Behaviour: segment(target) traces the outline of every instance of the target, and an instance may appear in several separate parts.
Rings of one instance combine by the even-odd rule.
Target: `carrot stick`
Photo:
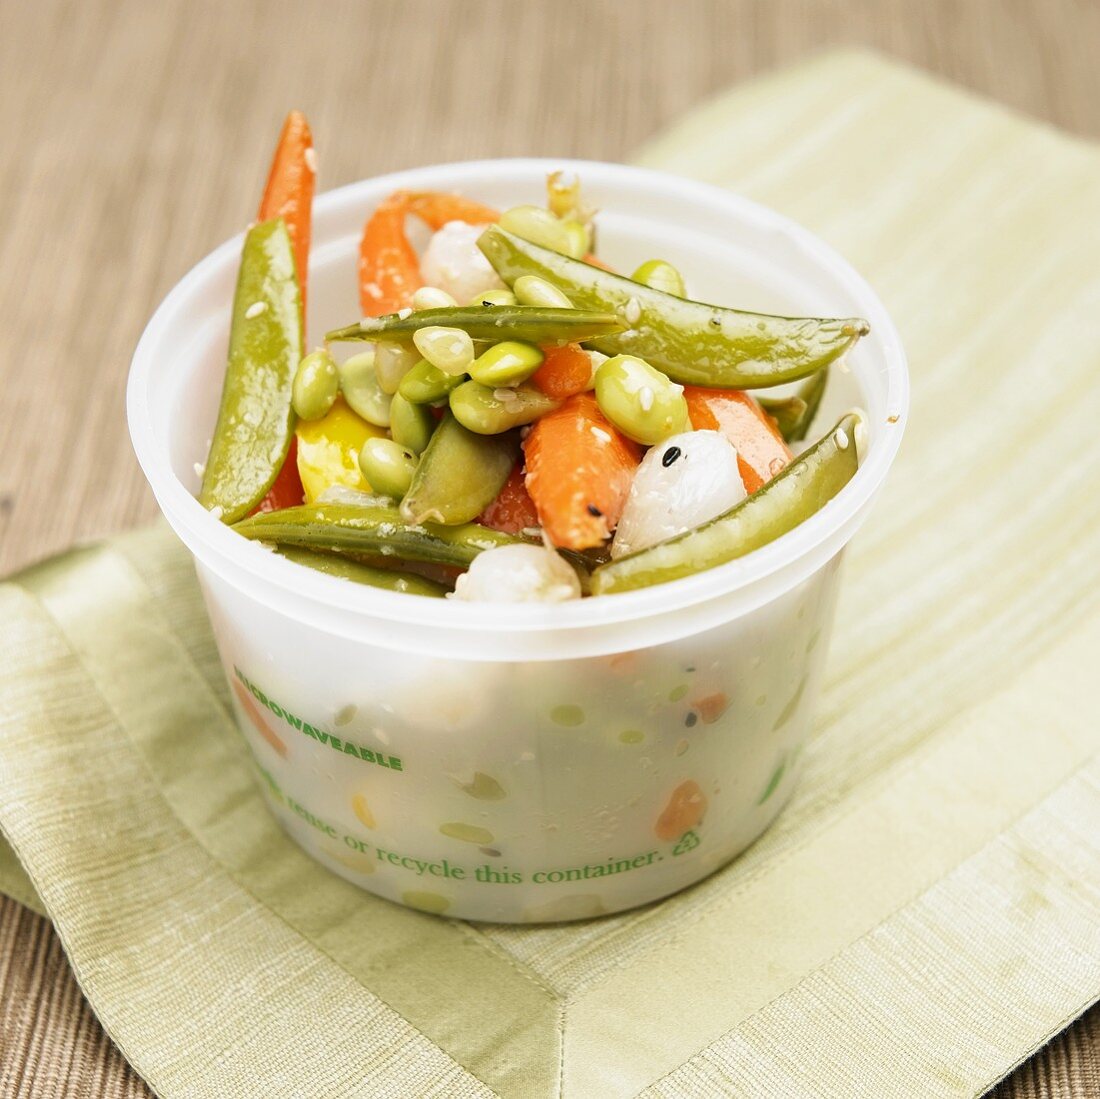
[[[360,245],[359,268],[360,303],[364,316],[379,316],[409,307],[413,293],[423,285],[417,255],[405,234],[405,220],[409,210],[409,194],[399,190],[381,202],[366,223]]]
[[[600,545],[618,524],[642,450],[637,445],[620,434],[601,413],[592,394],[582,393],[570,397],[564,404],[535,422],[524,444],[527,466],[526,487],[536,506],[541,525],[556,546],[578,550]]]
[[[305,304],[311,232],[311,212],[316,173],[311,131],[304,115],[299,111],[291,111],[286,118],[272,163],[258,215],[261,222],[280,217],[284,219],[294,250],[303,308]]]
[[[593,374],[592,361],[587,353],[578,344],[573,343],[562,346],[543,348],[544,361],[532,377],[532,381],[545,395],[556,398],[565,398],[590,388]]]
[[[534,503],[527,492],[522,463],[517,463],[495,499],[476,520],[483,525],[505,533],[516,534],[525,529],[538,526],[538,516]]]
[[[475,225],[479,224],[494,223],[499,220],[500,214],[498,210],[456,194],[437,192],[421,192],[408,194],[408,211],[420,218],[434,231],[451,221],[460,221]]]
[[[310,248],[312,203],[316,176],[315,156],[310,128],[304,114],[295,110],[288,113],[278,142],[259,209],[258,220],[262,222],[278,217],[283,218],[293,246],[299,283],[303,320],[305,315],[309,252]],[[257,508],[257,512],[271,511],[303,503],[304,493],[296,462],[296,441],[292,438],[290,450],[271,489]]]
[[[697,430],[715,430],[725,435],[737,450],[739,470],[747,492],[751,494],[785,468],[793,456],[772,420],[749,394],[738,390],[713,389],[688,386],[684,391],[693,428]]]

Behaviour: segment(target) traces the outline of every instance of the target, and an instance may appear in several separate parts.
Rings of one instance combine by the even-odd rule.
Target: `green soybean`
[[[398,388],[398,393],[410,402],[417,404],[429,404],[445,399],[452,390],[462,383],[464,379],[462,375],[451,375],[443,372],[426,360],[422,360],[408,371],[402,379]]]
[[[513,283],[513,292],[521,305],[566,309],[572,308],[572,302],[562,291],[546,280],[534,275],[522,275]]]
[[[465,524],[476,518],[496,497],[514,466],[519,454],[519,439],[516,433],[486,436],[469,431],[450,413],[441,421],[421,459],[408,491],[404,496],[400,510],[403,518],[410,523],[436,522],[446,525]]]
[[[490,289],[479,294],[470,301],[469,305],[488,305],[509,306],[518,304],[515,296],[510,289]]]
[[[451,295],[439,288],[430,286],[424,286],[415,291],[411,300],[411,306],[415,312],[429,309],[454,307],[458,304]]]
[[[305,356],[299,364],[293,380],[292,403],[295,412],[301,420],[311,421],[323,418],[333,406],[340,389],[340,380],[337,366],[331,355],[325,349],[318,349]]]
[[[380,386],[384,392],[391,395],[397,392],[400,382],[408,371],[422,359],[419,351],[409,343],[398,343],[380,343],[375,351],[375,371]]]
[[[686,289],[684,281],[679,271],[672,265],[666,261],[659,259],[651,259],[637,268],[631,276],[632,280],[657,290],[679,297],[686,297]]]
[[[351,357],[338,367],[340,390],[351,409],[368,422],[376,426],[388,427],[391,396],[382,390],[376,374],[374,351],[367,351]]]
[[[530,205],[520,205],[505,211],[500,218],[500,224],[508,231],[529,241],[561,253],[571,254],[571,236],[562,221],[546,208]]]
[[[466,428],[480,435],[496,435],[529,423],[558,407],[561,402],[545,395],[533,385],[522,385],[512,388],[492,388],[471,380],[464,383],[450,393],[450,408],[457,421]]]
[[[512,386],[528,379],[544,361],[543,353],[537,346],[519,341],[504,341],[494,345],[469,364],[469,375],[477,382],[490,387]]]
[[[608,419],[628,437],[644,445],[653,446],[671,436],[691,430],[688,408],[682,389],[642,359],[628,355],[618,355],[601,364],[595,374],[595,388],[597,403]]]
[[[422,453],[429,443],[435,424],[431,411],[426,405],[414,404],[398,393],[393,396],[390,406],[390,432],[394,441],[418,454]]]
[[[365,440],[359,454],[358,462],[362,473],[374,492],[399,500],[407,493],[417,466],[416,455],[409,449],[390,439],[373,437]]]
[[[418,330],[413,337],[414,344],[426,360],[446,374],[459,375],[465,374],[475,356],[473,341],[469,334],[462,329],[439,326],[429,326]]]

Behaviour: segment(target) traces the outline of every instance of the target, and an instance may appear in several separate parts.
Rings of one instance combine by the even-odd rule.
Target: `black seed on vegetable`
[[[602,517],[603,513],[598,507],[592,504],[587,505],[587,510],[590,515],[597,518]]]
[[[682,452],[681,448],[677,446],[670,446],[664,453],[662,457],[662,466],[666,468],[670,467],[681,456]]]
[[[691,728],[698,722],[698,716],[693,710],[685,716],[685,723],[686,727]]]

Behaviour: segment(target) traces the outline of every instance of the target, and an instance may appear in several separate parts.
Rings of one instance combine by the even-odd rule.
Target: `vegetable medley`
[[[199,500],[242,536],[265,543],[293,562],[349,580],[412,594],[501,602],[554,601],[626,591],[683,577],[747,554],[795,527],[838,493],[856,471],[858,413],[849,413],[811,445],[805,444],[834,363],[869,329],[864,320],[770,317],[693,301],[681,273],[663,259],[650,259],[627,278],[597,255],[597,216],[583,201],[579,181],[550,175],[545,205],[521,205],[501,212],[457,194],[398,191],[367,217],[357,269],[363,319],[326,334],[324,345],[305,354],[305,300],[316,162],[308,123],[295,111],[285,122],[256,222],[246,233],[234,303],[225,383]],[[422,255],[408,241],[408,219],[422,221],[433,233]],[[780,398],[756,392],[795,382]],[[356,352],[337,360],[335,344],[350,344]]]

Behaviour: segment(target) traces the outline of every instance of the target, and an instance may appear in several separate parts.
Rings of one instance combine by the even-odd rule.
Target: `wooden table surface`
[[[151,3],[146,0],[0,0],[0,234],[3,262],[0,296],[0,575],[82,540],[144,522],[156,513],[125,434],[123,394],[130,353],[151,310],[183,272],[249,217],[281,118],[290,105],[306,110],[322,150],[321,187],[431,161],[534,153],[619,160],[695,102],[735,82],[833,46],[869,46],[909,61],[1076,133],[1100,137],[1100,3],[1095,0],[543,0],[366,0],[304,4],[209,0]],[[9,900],[0,901],[0,1096],[134,1096],[150,1094],[110,1044],[82,999],[50,925]],[[1100,1096],[1100,1009],[1095,1009],[997,1089],[1001,1096]]]

